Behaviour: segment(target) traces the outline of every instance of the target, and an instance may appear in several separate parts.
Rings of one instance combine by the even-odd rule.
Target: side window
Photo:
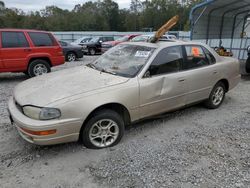
[[[54,42],[51,36],[47,33],[31,32],[28,33],[33,43],[36,47],[47,46],[53,46],[54,44]]]
[[[112,37],[106,37],[106,40],[109,41],[113,41],[115,39]]]
[[[206,66],[209,65],[209,62],[201,46],[188,45],[190,46],[185,46],[186,54],[187,54],[187,58],[184,63],[183,65],[183,69],[185,70],[190,69],[194,69],[200,67]]]
[[[204,47],[203,48],[203,49],[210,64],[215,64],[216,63],[216,59],[215,58],[209,50]]]
[[[181,65],[183,61],[183,58],[181,48],[180,46],[177,46],[173,47],[169,47],[164,49],[160,51],[152,63],[149,69],[150,74],[151,76],[165,74],[177,72],[180,70]]]
[[[25,47],[29,47],[28,41],[27,40],[23,32],[2,32],[2,48],[8,48]]]

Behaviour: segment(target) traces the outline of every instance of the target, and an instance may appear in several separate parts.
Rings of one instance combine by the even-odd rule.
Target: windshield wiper
[[[116,73],[111,71],[109,71],[105,69],[102,68],[100,71],[101,72],[108,73],[114,75],[116,75]]]
[[[96,70],[98,70],[96,66],[94,64],[90,63],[85,66],[87,66]]]
[[[113,75],[117,75],[116,74],[115,72],[109,71],[103,68],[100,69],[95,66],[94,64],[90,63],[85,66],[87,66],[94,69],[104,73],[108,73]]]

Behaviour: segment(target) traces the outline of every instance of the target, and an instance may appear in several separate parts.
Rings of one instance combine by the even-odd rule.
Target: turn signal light
[[[29,130],[25,128],[20,127],[23,131],[29,134],[39,136],[44,136],[51,135],[56,133],[56,132],[55,128],[54,130],[49,130],[39,131],[35,131]]]

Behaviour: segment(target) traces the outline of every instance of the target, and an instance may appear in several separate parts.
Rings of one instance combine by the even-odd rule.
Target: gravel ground
[[[22,74],[7,74],[0,74],[0,187],[8,188],[19,187],[23,188],[32,187],[68,188],[83,187],[146,187],[150,188],[163,187],[233,187],[250,187],[250,105],[249,101],[250,85],[250,76],[244,76],[240,84],[232,91],[228,93],[224,103],[218,110],[207,110],[202,105],[198,105],[172,113],[167,114],[161,117],[144,121],[128,127],[121,143],[112,148],[100,150],[90,150],[85,148],[78,143],[72,143],[46,147],[34,146],[22,140],[8,120],[7,107],[7,101],[16,85],[27,78]],[[93,61],[96,57],[85,56],[82,61],[70,63],[54,68],[53,71],[81,65]]]

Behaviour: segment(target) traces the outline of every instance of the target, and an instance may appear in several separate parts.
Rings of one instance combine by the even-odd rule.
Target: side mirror
[[[151,77],[150,72],[151,71],[147,70],[144,75],[143,78],[150,78]]]

